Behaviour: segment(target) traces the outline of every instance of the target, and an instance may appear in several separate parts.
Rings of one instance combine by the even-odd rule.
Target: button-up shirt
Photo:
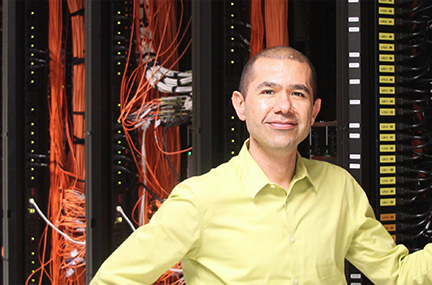
[[[148,224],[135,231],[103,264],[91,284],[150,284],[181,259],[187,285],[246,284],[250,285],[313,284],[346,284],[344,272],[345,258],[350,261],[376,284],[431,284],[432,270],[432,248],[428,245],[425,249],[409,255],[406,247],[395,244],[392,238],[382,225],[375,219],[373,211],[364,192],[352,176],[342,168],[329,163],[297,157],[295,173],[291,181],[289,189],[285,189],[269,180],[251,156],[245,143],[239,155],[206,174],[185,180],[177,186]]]

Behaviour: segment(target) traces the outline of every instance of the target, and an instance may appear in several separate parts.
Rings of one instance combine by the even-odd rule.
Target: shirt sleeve
[[[354,265],[370,279],[375,284],[401,284],[405,285],[422,284],[432,284],[432,244],[427,245],[424,249],[411,254],[403,244],[396,245],[392,237],[379,221],[375,219],[373,211],[363,190],[358,185],[354,185],[353,196],[349,198],[352,210],[352,217],[353,221],[356,225],[356,229],[353,235],[352,242],[346,257]]]
[[[197,210],[196,203],[197,197],[192,193],[191,189],[183,184],[179,184],[173,191],[170,196],[162,205],[148,224],[140,227],[121,244],[102,265],[90,283],[92,285],[121,284],[121,285],[144,284],[151,284],[180,260],[193,248],[199,236],[199,214]]]

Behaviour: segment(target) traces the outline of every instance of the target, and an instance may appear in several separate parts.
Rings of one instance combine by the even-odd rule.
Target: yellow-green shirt
[[[288,190],[271,183],[250,155],[245,144],[239,155],[204,175],[188,179],[178,185],[150,222],[133,233],[102,265],[91,284],[150,284],[181,259],[187,285],[247,284],[252,285],[311,284],[327,284],[331,285],[346,284],[344,272],[345,257],[377,284],[432,284],[432,249],[429,244],[424,250],[408,255],[408,250],[402,245],[396,246],[391,236],[375,218],[364,192],[354,179],[342,168],[325,162],[310,160],[297,156],[296,171]]]

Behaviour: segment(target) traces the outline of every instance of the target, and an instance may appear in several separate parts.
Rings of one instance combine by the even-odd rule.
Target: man
[[[316,93],[315,72],[308,59],[298,51],[288,47],[274,47],[260,52],[246,64],[243,72],[239,90],[233,93],[232,101],[238,117],[246,123],[250,135],[239,155],[204,175],[188,179],[177,186],[149,224],[140,228],[124,242],[101,267],[91,284],[150,284],[181,259],[187,285],[244,284],[327,284],[331,285],[346,284],[344,273],[344,262],[347,258],[377,284],[432,284],[432,249],[429,245],[423,250],[410,255],[403,245],[396,246],[392,238],[375,218],[364,192],[352,177],[344,170],[332,164],[300,158],[296,147],[307,135],[320,109],[321,100],[314,97]]]

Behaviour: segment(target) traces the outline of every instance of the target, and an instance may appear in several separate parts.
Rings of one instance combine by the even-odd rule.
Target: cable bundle
[[[432,64],[431,52],[432,48],[430,24],[432,17],[432,3],[428,1],[406,1],[395,9],[397,16],[395,23],[397,30],[396,35],[395,49],[396,117],[396,143],[397,153],[396,158],[397,200],[398,210],[396,227],[398,231],[397,241],[408,243],[412,250],[416,250],[432,240],[432,227],[431,223],[432,213],[432,138],[431,121],[432,117],[431,108],[432,101],[431,92],[432,73],[430,69]]]
[[[84,162],[84,20],[83,16],[84,0],[67,0],[71,17],[72,29],[72,43],[73,57],[71,61],[73,66],[72,75],[73,89],[67,95],[66,82],[66,53],[67,45],[65,40],[66,36],[63,32],[63,18],[64,8],[61,1],[49,0],[49,50],[50,56],[49,67],[50,77],[49,86],[50,134],[51,138],[50,147],[50,192],[48,200],[48,212],[46,218],[33,199],[30,200],[30,206],[36,209],[37,211],[48,224],[41,240],[40,259],[43,266],[27,278],[27,283],[36,272],[41,271],[39,281],[40,285],[45,274],[52,284],[85,284],[85,249],[86,229],[84,186],[85,175]],[[71,102],[72,115],[69,110],[69,102]],[[49,266],[49,270],[45,267]]]
[[[139,197],[132,214],[133,218],[137,212],[139,219],[134,221],[140,225],[147,223],[149,219],[179,181],[180,161],[180,153],[191,149],[180,150],[180,138],[178,126],[189,122],[191,118],[192,102],[192,72],[178,72],[178,61],[190,44],[190,40],[184,51],[179,51],[179,47],[191,22],[190,18],[183,29],[179,23],[183,23],[183,1],[161,0],[144,1],[134,0],[132,36],[137,44],[129,48],[126,67],[137,66],[132,70],[126,69],[122,83],[121,94],[121,113],[119,119],[122,123],[128,143],[138,166],[140,184]],[[167,272],[156,284],[178,284],[183,283],[180,267]],[[131,132],[137,132],[140,138],[138,142],[132,138]],[[137,54],[137,62],[132,62],[132,54]],[[178,14],[177,5],[181,6]]]
[[[250,48],[251,52],[250,57],[253,57],[256,53],[265,48],[282,45],[289,46],[288,28],[288,1],[284,0],[273,0],[269,1],[257,0],[251,0],[251,32]],[[264,10],[264,17],[263,14],[263,8]]]

